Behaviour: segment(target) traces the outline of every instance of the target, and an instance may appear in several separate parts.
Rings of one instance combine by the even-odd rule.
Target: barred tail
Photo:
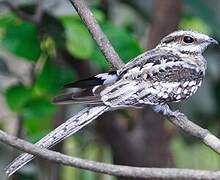
[[[109,107],[102,105],[104,106],[94,106],[83,109],[71,118],[61,125],[37,142],[36,145],[45,148],[49,148],[55,145],[66,138],[75,133],[82,128],[91,122],[99,116],[109,109]],[[10,163],[6,169],[6,173],[9,177],[10,176],[25,165],[26,164],[36,157],[32,155],[27,153],[24,153],[19,156],[11,163]]]

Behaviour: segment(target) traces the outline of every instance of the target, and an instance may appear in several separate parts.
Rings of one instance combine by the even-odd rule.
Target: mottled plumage
[[[208,45],[212,43],[217,43],[217,41],[204,34],[191,31],[176,31],[162,39],[159,45],[155,48],[140,55],[132,60],[119,70],[106,73],[99,74],[93,77],[66,85],[67,88],[79,88],[80,90],[76,92],[55,97],[54,102],[57,103],[84,103],[91,106],[81,111],[35,144],[41,147],[49,148],[76,132],[106,111],[126,107],[142,107],[146,105],[151,105],[156,112],[162,111],[163,114],[170,116],[175,116],[178,114],[170,110],[167,103],[172,102],[177,102],[187,98],[194,94],[200,85],[205,74],[206,66],[206,61],[202,54]],[[7,169],[7,174],[10,175],[19,169],[28,162],[34,158],[34,156],[24,153],[11,163]]]

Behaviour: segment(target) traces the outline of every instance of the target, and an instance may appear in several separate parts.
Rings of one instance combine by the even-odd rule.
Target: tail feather
[[[92,105],[103,104],[103,103],[100,98],[101,97],[91,96],[79,97],[75,97],[71,96],[74,94],[70,93],[72,94],[66,94],[58,96],[53,99],[53,102],[57,104],[71,104],[75,103],[82,104],[87,104]]]
[[[53,102],[59,104],[81,103],[85,104],[94,105],[101,105],[103,104],[102,100],[101,102],[100,91],[104,89],[106,86],[107,85],[111,84],[117,81],[118,77],[117,73],[116,71],[112,71],[108,73],[102,73],[92,77],[74,82],[66,85],[63,87],[68,88],[78,88],[81,90],[80,91],[67,94],[60,95],[54,98]]]
[[[99,105],[103,104],[103,103],[99,94],[93,94],[95,93],[91,90],[93,89],[89,89],[78,92],[71,93],[67,94],[64,94],[57,96],[53,99],[53,102],[57,104],[70,104],[74,103],[91,104],[99,104]]]
[[[47,135],[35,144],[38,146],[44,148],[49,148],[55,145],[66,138],[75,133],[82,128],[91,122],[106,111],[109,110],[109,107],[102,105],[104,106],[95,106],[89,107],[84,109],[78,113],[61,125]],[[6,169],[6,173],[9,177],[11,175],[21,168],[26,164],[36,157],[32,155],[27,153],[23,153],[18,157],[11,163],[9,165]]]

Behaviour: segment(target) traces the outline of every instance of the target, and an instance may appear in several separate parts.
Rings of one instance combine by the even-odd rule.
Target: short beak
[[[210,44],[214,44],[218,45],[219,44],[218,41],[212,38],[210,38],[209,41]]]

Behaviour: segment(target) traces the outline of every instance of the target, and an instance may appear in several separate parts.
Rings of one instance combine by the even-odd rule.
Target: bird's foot
[[[167,104],[162,104],[164,105],[157,105],[153,106],[153,110],[156,112],[161,113],[166,116],[171,117],[177,117],[183,114],[178,110],[174,111],[173,112]]]

